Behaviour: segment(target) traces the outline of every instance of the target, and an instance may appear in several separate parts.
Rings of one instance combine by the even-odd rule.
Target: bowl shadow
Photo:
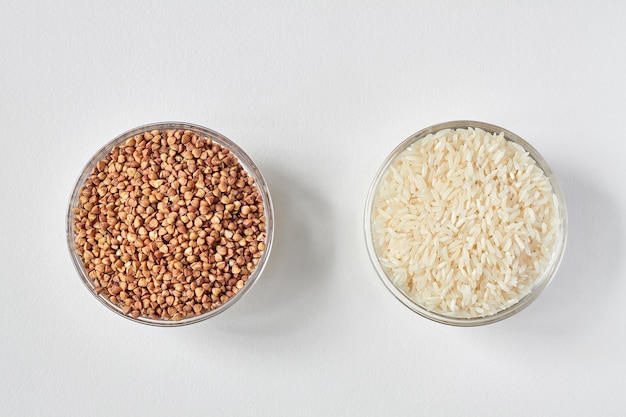
[[[324,294],[329,284],[328,271],[333,262],[335,249],[333,240],[328,238],[328,231],[332,230],[334,221],[330,213],[328,203],[312,189],[296,182],[294,178],[274,169],[264,169],[263,173],[271,193],[274,211],[274,240],[270,256],[263,274],[246,295],[236,304],[222,314],[210,320],[213,329],[218,329],[222,335],[256,334],[270,336],[297,331],[306,325],[307,321],[312,319],[319,308],[323,307]]]
[[[568,235],[565,252],[560,266],[553,280],[533,304],[509,320],[511,325],[519,330],[537,333],[547,337],[556,337],[580,335],[594,328],[594,323],[605,320],[609,312],[609,307],[619,295],[613,290],[620,278],[624,240],[623,231],[623,219],[614,200],[596,184],[582,174],[567,167],[557,167],[556,171],[565,196],[568,214]]]

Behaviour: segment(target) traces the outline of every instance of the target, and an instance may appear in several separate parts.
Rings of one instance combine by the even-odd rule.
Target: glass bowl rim
[[[243,149],[225,136],[213,130],[197,124],[185,122],[167,121],[146,124],[130,129],[110,140],[96,151],[84,166],[75,183],[69,198],[66,219],[66,237],[71,260],[81,280],[90,293],[101,303],[111,311],[133,322],[160,327],[178,327],[200,322],[218,315],[231,307],[245,295],[258,280],[266,266],[272,248],[274,233],[274,212],[272,200],[267,182],[256,165]],[[75,247],[73,225],[74,215],[73,210],[76,205],[81,188],[96,164],[116,146],[139,134],[149,132],[153,130],[189,130],[211,139],[234,154],[247,173],[254,178],[255,183],[263,199],[264,210],[266,219],[266,236],[265,243],[266,247],[256,267],[243,287],[223,305],[213,310],[207,311],[199,315],[182,319],[178,321],[151,318],[140,316],[136,318],[123,313],[122,309],[103,296],[95,293],[92,281],[87,275]]]
[[[363,223],[367,251],[371,262],[379,278],[390,292],[406,307],[423,317],[439,323],[453,326],[468,327],[490,324],[503,320],[516,314],[530,305],[553,279],[563,258],[567,239],[567,212],[565,198],[560,185],[553,171],[539,152],[528,142],[509,130],[493,124],[469,120],[456,120],[436,124],[422,129],[411,135],[394,148],[379,167],[370,186],[366,200]],[[548,178],[559,205],[558,209],[560,220],[559,234],[550,262],[540,278],[533,286],[530,292],[516,303],[492,315],[479,317],[464,318],[449,316],[428,310],[409,297],[393,284],[380,265],[373,241],[371,223],[373,204],[376,192],[384,174],[395,159],[412,144],[430,135],[446,129],[462,129],[477,128],[489,133],[503,133],[505,139],[522,146]]]

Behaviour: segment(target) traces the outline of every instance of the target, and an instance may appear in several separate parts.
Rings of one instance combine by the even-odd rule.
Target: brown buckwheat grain
[[[265,249],[266,235],[266,220],[262,198],[252,178],[228,149],[191,131],[173,130],[161,131],[155,130],[138,135],[115,147],[97,164],[81,188],[77,206],[73,209],[76,250],[96,292],[121,308],[124,314],[155,319],[179,320],[219,308],[244,287]]]

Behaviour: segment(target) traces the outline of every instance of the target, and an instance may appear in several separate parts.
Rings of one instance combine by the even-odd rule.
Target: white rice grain
[[[549,263],[557,240],[560,223],[557,200],[547,177],[520,145],[506,140],[503,134],[492,134],[479,129],[444,129],[414,143],[396,157],[382,178],[374,195],[372,215],[372,238],[382,268],[396,286],[417,303],[434,312],[449,316],[466,318],[492,315],[516,303],[529,293]]]

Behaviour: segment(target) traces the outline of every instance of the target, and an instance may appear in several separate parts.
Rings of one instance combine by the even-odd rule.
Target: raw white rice
[[[558,203],[548,178],[521,146],[505,139],[503,134],[492,134],[479,129],[441,130],[414,143],[396,157],[383,176],[374,196],[372,218],[372,233],[375,249],[383,269],[395,286],[420,305],[431,311],[448,316],[466,318],[492,315],[515,304],[531,291],[551,260],[559,229]]]

